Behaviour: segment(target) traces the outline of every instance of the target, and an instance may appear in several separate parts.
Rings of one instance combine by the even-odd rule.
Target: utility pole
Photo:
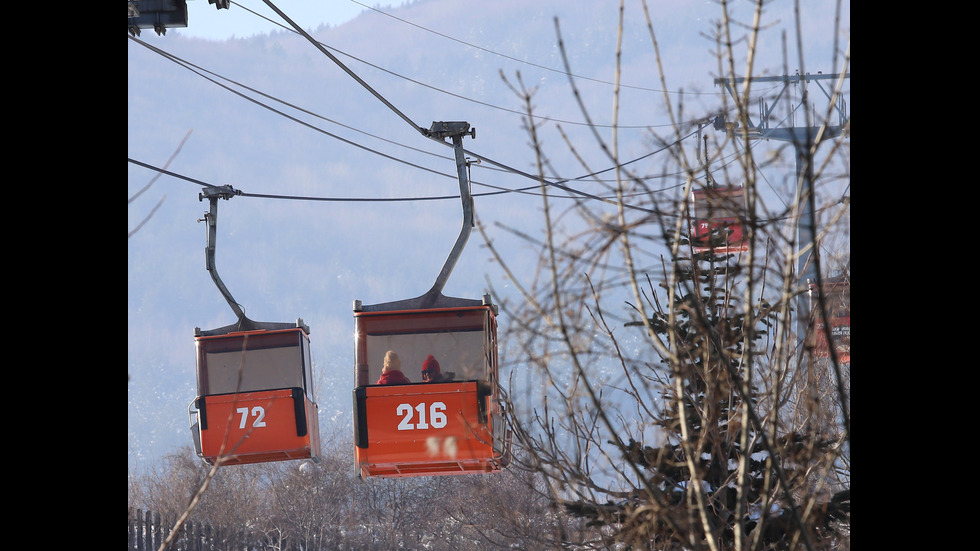
[[[822,139],[837,137],[843,133],[848,121],[846,106],[843,95],[833,95],[834,83],[850,77],[849,73],[839,74],[800,74],[772,77],[715,78],[715,85],[723,85],[738,105],[738,90],[747,79],[751,83],[782,83],[782,87],[770,104],[763,98],[759,99],[758,119],[746,111],[747,126],[739,127],[737,122],[730,125],[725,123],[724,114],[714,125],[716,129],[724,128],[734,136],[743,136],[749,139],[770,139],[790,142],[794,145],[796,156],[797,194],[795,199],[800,211],[798,222],[798,278],[800,290],[807,289],[809,283],[816,281],[816,265],[810,260],[815,246],[813,229],[815,225],[814,211],[813,174],[814,142],[822,128]],[[825,125],[813,125],[808,88],[809,83],[814,83],[832,105],[837,116],[836,125],[831,125],[829,119]],[[807,332],[810,315],[810,304],[806,293],[799,293],[797,301],[798,344],[802,342]],[[789,126],[782,125],[782,121],[775,126],[771,126],[774,111],[781,101],[794,102],[789,91],[791,87],[799,87],[799,104],[789,105],[786,110]],[[803,125],[795,126],[797,113],[802,113],[804,118]]]

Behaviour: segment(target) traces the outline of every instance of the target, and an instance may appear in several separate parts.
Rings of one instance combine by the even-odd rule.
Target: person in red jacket
[[[403,384],[412,382],[401,372],[401,363],[397,354],[393,351],[389,350],[384,357],[382,374],[376,383],[380,385],[395,384]]]
[[[422,381],[426,383],[433,382],[446,382],[450,381],[454,378],[455,374],[454,372],[441,373],[440,365],[433,355],[428,355],[427,359],[423,362],[422,369]]]

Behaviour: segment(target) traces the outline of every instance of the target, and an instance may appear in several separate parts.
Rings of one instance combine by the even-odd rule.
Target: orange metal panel
[[[224,464],[240,464],[310,458],[317,459],[319,454],[318,408],[305,394],[299,392],[302,404],[298,414],[302,417],[297,424],[297,410],[293,388],[233,394],[203,396],[203,412],[206,416],[207,428],[201,423],[201,443],[203,456],[210,463],[214,463],[224,445],[224,455],[230,456]],[[297,433],[305,428],[302,435]]]
[[[366,421],[366,447],[355,446],[356,461],[363,477],[377,476],[388,477],[496,472],[500,470],[500,458],[494,454],[491,421],[488,417],[481,421],[480,400],[488,407],[489,396],[479,394],[477,381],[367,387],[362,389],[364,394],[362,419]]]

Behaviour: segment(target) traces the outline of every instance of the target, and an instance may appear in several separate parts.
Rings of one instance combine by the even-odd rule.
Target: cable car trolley
[[[466,122],[434,122],[427,135],[435,139],[453,139],[463,212],[463,225],[455,244],[433,287],[424,295],[410,299],[371,305],[354,300],[355,353],[355,387],[353,391],[355,459],[361,478],[478,474],[499,472],[509,461],[510,434],[502,420],[498,381],[496,308],[488,294],[479,299],[446,297],[441,292],[467,240],[473,223],[473,211],[462,146],[462,135],[475,133]],[[382,372],[398,369],[405,376],[396,379]]]
[[[229,186],[205,188],[200,198],[208,197],[211,209],[205,216],[208,226],[207,268],[219,290],[238,317],[238,321],[225,327],[204,331],[195,327],[197,378],[197,396],[188,407],[196,453],[209,464],[235,465],[299,459],[319,460],[318,408],[314,397],[308,326],[299,318],[295,323],[257,322],[246,317],[221,280],[215,268],[215,245],[218,198],[228,199],[238,193]]]

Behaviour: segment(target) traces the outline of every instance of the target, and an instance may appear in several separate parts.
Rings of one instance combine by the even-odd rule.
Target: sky
[[[282,30],[289,25],[271,8],[262,0],[232,0],[228,9],[218,9],[206,0],[187,0],[188,24],[186,28],[178,28],[168,31],[195,38],[214,40],[225,40],[233,37],[244,38],[259,34]],[[301,27],[308,30],[317,28],[321,24],[335,26],[347,22],[377,3],[366,0],[362,2],[353,0],[273,0],[273,4]],[[384,4],[386,9],[400,6],[410,2],[403,0],[392,0]]]

